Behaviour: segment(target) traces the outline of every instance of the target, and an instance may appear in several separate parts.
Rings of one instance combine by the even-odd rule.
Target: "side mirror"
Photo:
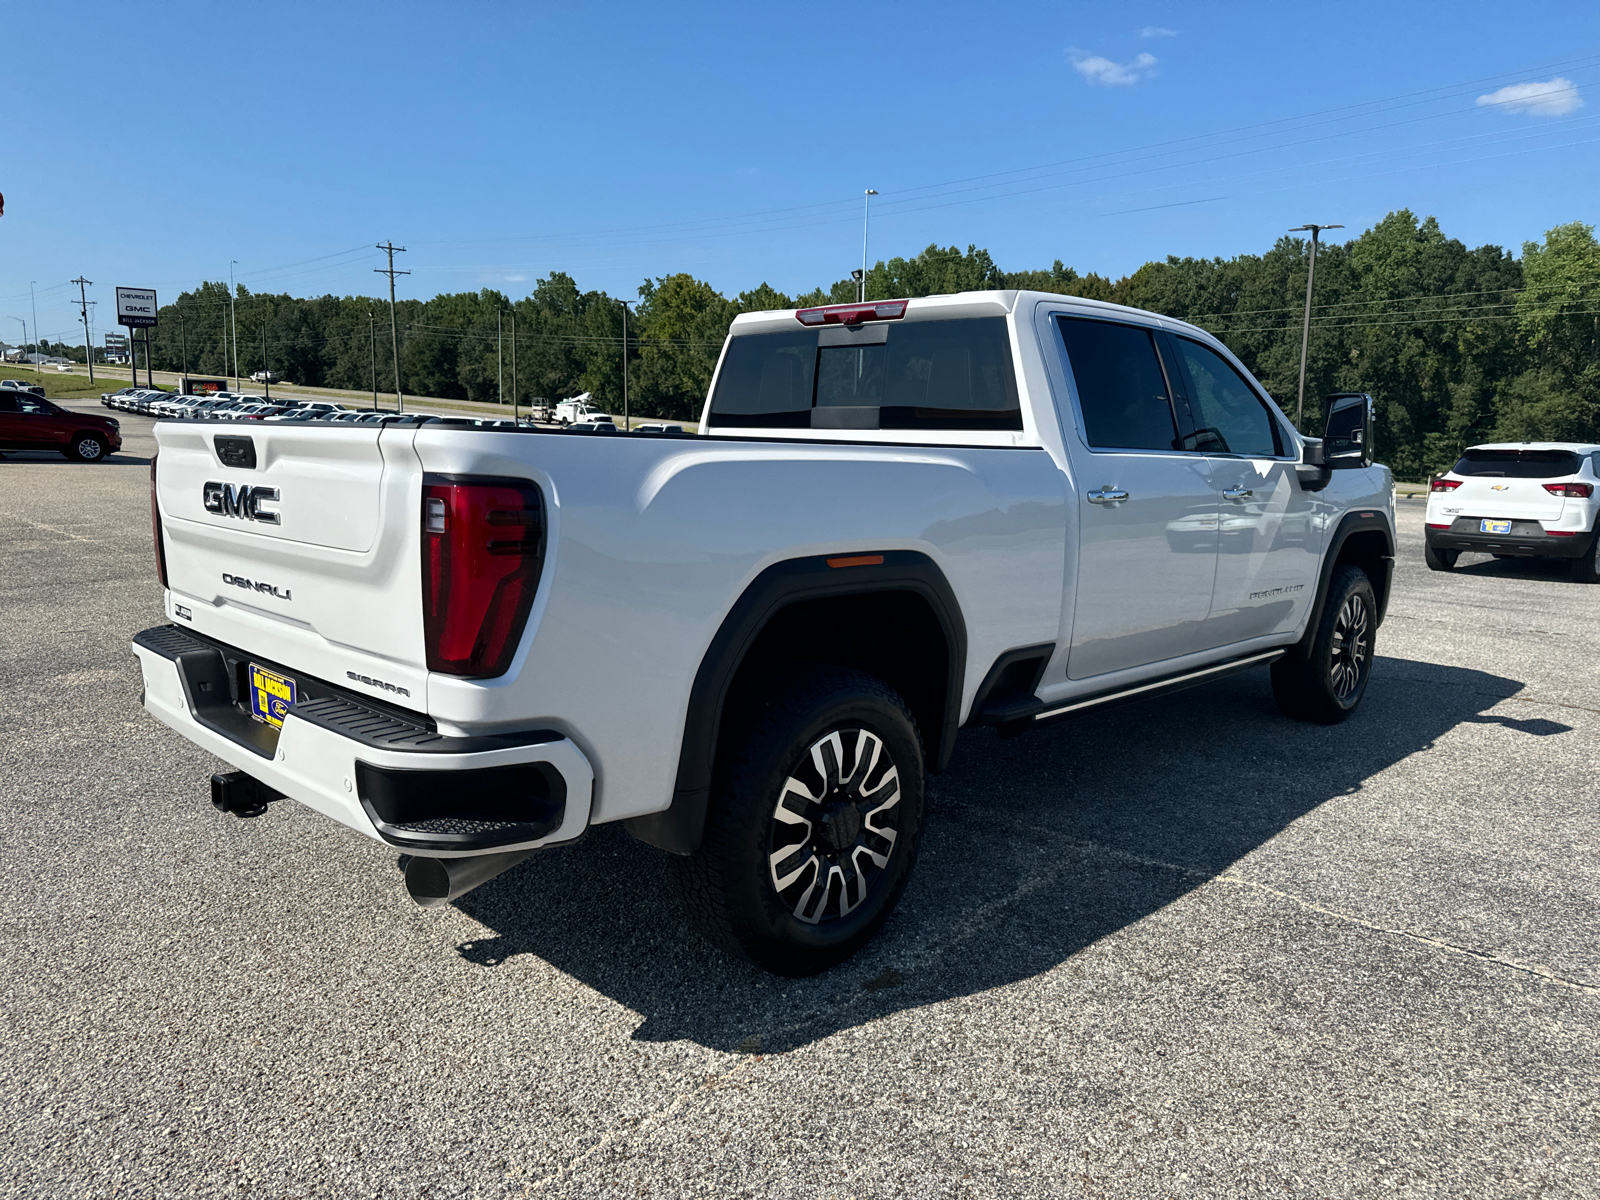
[[[1326,487],[1331,479],[1331,473],[1325,462],[1324,441],[1308,437],[1304,442],[1301,460],[1296,466],[1296,475],[1302,490],[1309,492],[1319,491]]]
[[[1328,469],[1349,469],[1369,467],[1372,463],[1372,439],[1374,416],[1374,401],[1370,395],[1363,393],[1342,393],[1324,397],[1325,421],[1324,460]]]

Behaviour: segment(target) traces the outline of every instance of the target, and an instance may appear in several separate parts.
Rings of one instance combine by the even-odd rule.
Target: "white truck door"
[[[1217,554],[1218,499],[1205,454],[1180,449],[1171,388],[1157,345],[1157,330],[1137,324],[1066,315],[1053,319],[1068,364],[1078,429],[1066,439],[1080,486],[1077,500],[1081,514],[1076,593],[1067,675],[1074,680],[1173,658],[1198,649],[1211,602]]]
[[[1201,342],[1173,333],[1165,340],[1180,377],[1174,381],[1185,392],[1193,433],[1185,442],[1206,451],[1211,477],[1219,498],[1217,570],[1210,611],[1199,649],[1210,649],[1296,629],[1314,595],[1323,536],[1316,520],[1314,497],[1300,488],[1295,471],[1297,447],[1267,407],[1269,401],[1223,356]]]

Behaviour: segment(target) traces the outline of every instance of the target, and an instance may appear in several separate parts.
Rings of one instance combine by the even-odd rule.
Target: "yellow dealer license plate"
[[[269,670],[252,663],[249,668],[251,712],[255,718],[281,728],[286,714],[296,701],[296,683],[292,678]]]
[[[1480,532],[1505,535],[1511,533],[1511,520],[1482,519],[1480,523]]]

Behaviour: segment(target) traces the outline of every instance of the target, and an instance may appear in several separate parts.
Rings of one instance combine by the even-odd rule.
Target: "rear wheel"
[[[1460,551],[1452,549],[1435,549],[1432,545],[1425,544],[1424,556],[1426,565],[1433,570],[1447,572],[1453,570],[1459,557]]]
[[[76,435],[66,453],[68,457],[85,462],[99,461],[105,458],[109,452],[109,446],[105,439],[98,435],[85,433]]]
[[[1588,584],[1600,583],[1600,564],[1597,564],[1597,550],[1600,550],[1600,531],[1591,538],[1590,545],[1584,554],[1571,561],[1569,567],[1570,577],[1575,583]]]
[[[1309,655],[1302,657],[1300,646],[1294,647],[1271,666],[1273,695],[1283,713],[1295,719],[1330,725],[1345,720],[1361,702],[1368,680],[1374,651],[1377,610],[1375,594],[1366,573],[1354,566],[1344,563],[1334,568],[1320,620],[1312,635]]]
[[[788,976],[812,975],[847,959],[872,938],[897,905],[915,862],[923,815],[923,750],[914,719],[900,695],[874,676],[842,668],[809,666],[775,675],[739,726],[729,731],[719,757],[702,843],[696,854],[676,860],[689,916],[713,942],[744,954],[769,971]]]

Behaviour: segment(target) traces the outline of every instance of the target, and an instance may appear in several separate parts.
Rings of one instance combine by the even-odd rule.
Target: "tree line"
[[[1306,389],[1309,426],[1323,393],[1366,390],[1378,400],[1378,454],[1404,479],[1447,468],[1466,444],[1494,440],[1600,440],[1600,246],[1588,224],[1561,225],[1515,255],[1497,245],[1472,248],[1445,236],[1435,221],[1401,209],[1349,241],[1319,247]],[[402,387],[409,394],[522,404],[590,392],[604,408],[621,408],[625,351],[633,412],[672,419],[697,417],[729,325],[742,312],[854,301],[857,285],[848,278],[794,297],[764,284],[731,298],[685,273],[650,279],[641,286],[623,338],[624,305],[602,291],[581,291],[573,278],[557,271],[520,299],[489,289],[397,304]],[[1131,305],[1189,321],[1219,336],[1292,416],[1296,400],[1308,242],[1284,235],[1266,253],[1207,259],[1168,257],[1115,280],[1055,263],[1048,269],[1005,271],[983,249],[931,246],[914,257],[879,261],[866,276],[867,298],[915,297],[988,288],[1028,288]],[[156,369],[225,376],[236,339],[239,370],[247,375],[264,367],[296,384],[393,393],[394,377],[387,301],[358,297],[296,297],[238,289],[230,306],[227,284],[208,282],[162,307],[151,350]]]

